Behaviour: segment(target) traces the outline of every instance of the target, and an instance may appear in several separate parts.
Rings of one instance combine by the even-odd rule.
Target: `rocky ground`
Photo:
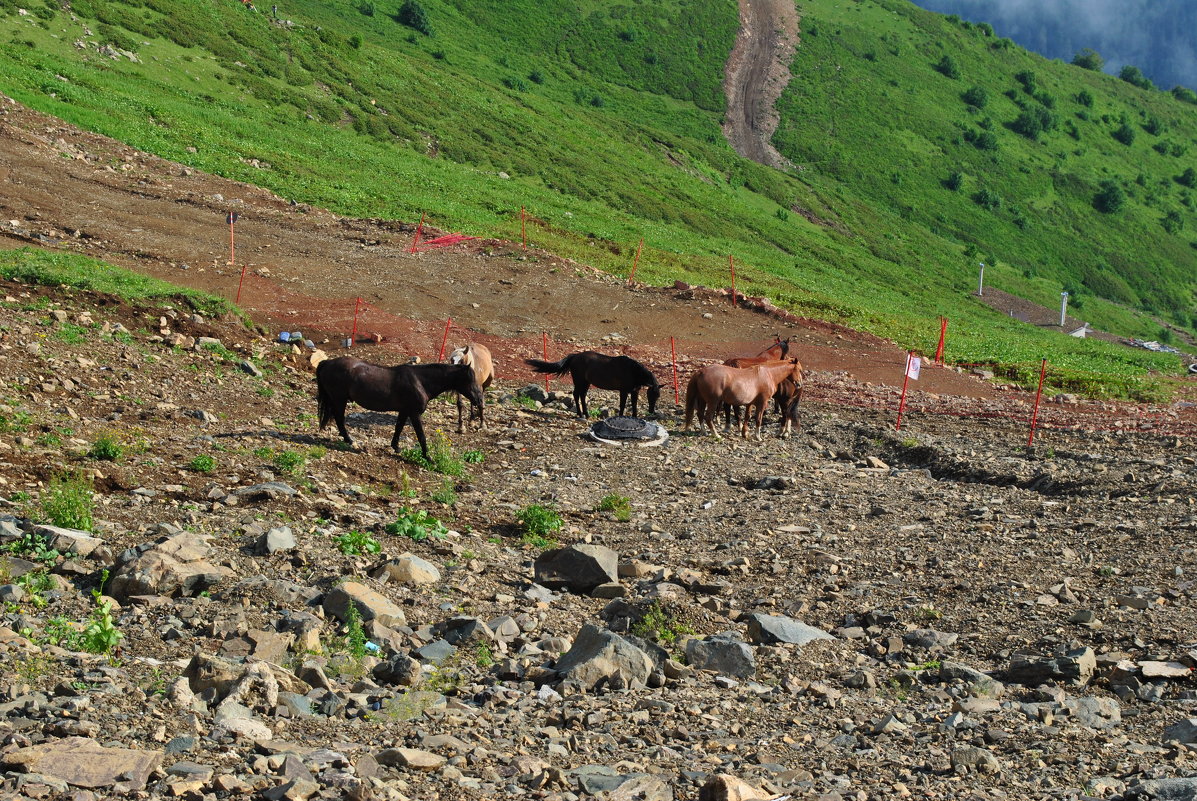
[[[435,403],[425,421],[459,477],[422,469],[389,452],[390,415],[352,414],[355,450],[316,428],[310,355],[263,338],[234,322],[204,320],[183,309],[137,308],[111,298],[10,284],[0,285],[0,478],[5,516],[0,519],[0,764],[5,798],[142,798],[888,799],[1197,798],[1197,633],[1194,622],[1197,453],[1191,440],[1056,432],[1028,454],[1019,428],[929,419],[916,435],[893,432],[890,419],[831,404],[806,404],[798,436],[755,442],[684,434],[671,402],[660,420],[674,435],[662,449],[590,443],[563,403],[515,383],[491,388],[485,430],[456,434],[453,403]],[[559,530],[528,530],[529,506],[561,516]],[[90,486],[92,525],[82,515]]]

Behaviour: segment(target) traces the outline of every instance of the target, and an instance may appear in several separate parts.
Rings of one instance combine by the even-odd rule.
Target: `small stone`
[[[422,771],[432,771],[444,766],[447,761],[446,758],[432,752],[410,748],[389,748],[378,752],[374,756],[375,760],[382,765],[409,768]]]

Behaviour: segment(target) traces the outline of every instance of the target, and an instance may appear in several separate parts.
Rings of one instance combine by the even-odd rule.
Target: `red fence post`
[[[673,384],[675,392],[675,404],[680,404],[680,400],[678,376],[675,338],[672,336],[670,337],[671,343],[672,364],[673,380]]]
[[[1041,372],[1036,395],[1033,412],[1030,424],[1030,429],[1028,439],[1028,448],[1033,445],[1035,431],[1043,386],[1045,380],[1047,360],[1045,357],[1041,364]]]
[[[422,214],[421,220],[417,228],[413,242],[410,248],[409,252],[413,254],[417,252],[422,232],[422,228],[424,223],[426,214]]]
[[[946,332],[948,324],[948,321],[946,317],[941,317],[941,328],[940,335],[935,357],[935,363],[942,365],[943,363],[943,355],[945,344]]]
[[[901,423],[903,415],[909,380],[910,366],[912,356],[912,352],[908,352],[904,372],[904,379],[901,397],[898,412],[896,426],[896,430],[900,430]]]
[[[542,351],[544,360],[548,362],[548,347],[547,332],[542,332]],[[550,376],[546,373],[545,378],[545,387],[546,395],[549,391]]]
[[[644,241],[642,237],[638,245],[630,275],[628,279],[628,285],[633,283]]]
[[[350,346],[356,342],[356,337],[358,325],[358,317],[362,302],[360,297],[356,298],[352,331],[350,339]]]
[[[521,231],[522,249],[526,251],[527,247],[526,238],[526,214],[525,207],[521,206],[520,216],[521,218]]]
[[[235,265],[235,240],[234,227],[236,218],[232,212],[228,216],[230,232],[230,256],[229,265]]]
[[[235,303],[240,305],[241,292],[246,273],[247,265],[243,265],[239,282],[237,294]]]
[[[731,276],[731,283],[732,305],[735,306],[737,305],[736,295],[735,278],[734,257],[729,254],[729,265]]]
[[[437,360],[438,362],[443,361],[448,336],[450,332],[451,322],[451,318],[447,318],[441,345]]]

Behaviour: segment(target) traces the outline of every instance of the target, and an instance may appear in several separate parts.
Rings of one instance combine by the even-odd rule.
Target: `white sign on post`
[[[908,360],[906,375],[913,380],[919,380],[921,364],[921,358],[911,356]]]

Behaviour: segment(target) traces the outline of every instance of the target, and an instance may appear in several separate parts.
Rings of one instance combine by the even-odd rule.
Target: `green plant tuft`
[[[416,542],[420,542],[429,539],[442,539],[448,534],[448,529],[442,522],[425,511],[406,507],[399,511],[395,521],[385,526],[384,530],[389,534],[406,537]]]

